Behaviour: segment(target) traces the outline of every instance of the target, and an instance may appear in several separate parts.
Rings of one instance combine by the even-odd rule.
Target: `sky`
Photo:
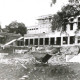
[[[4,26],[9,24],[13,21],[22,22],[27,26],[31,26],[36,24],[37,23],[36,19],[40,16],[50,14],[54,14],[61,9],[62,6],[67,4],[68,0],[57,0],[57,3],[51,7],[50,8],[51,0],[0,0],[0,23],[2,28],[6,27]]]

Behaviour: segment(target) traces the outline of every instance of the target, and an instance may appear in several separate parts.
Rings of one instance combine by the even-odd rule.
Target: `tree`
[[[73,4],[73,2],[75,6],[77,2],[78,4],[79,2],[79,0],[68,0],[68,2]],[[52,2],[51,3],[51,7],[53,3],[54,4],[58,1],[56,0],[51,0]]]
[[[18,34],[19,32],[23,37],[25,33],[26,35],[27,29],[24,23],[19,23],[16,21],[11,22],[7,27],[6,25],[6,30],[10,33],[14,33]]]
[[[67,0],[71,3],[79,3],[79,0]],[[52,0],[52,4],[55,4],[57,0]]]
[[[75,7],[72,5],[68,5],[70,4],[67,5],[62,7],[61,11],[58,11],[57,14],[54,15],[52,21],[52,31],[56,30],[54,29],[58,29],[58,30],[62,27],[63,28],[65,21],[63,20],[72,16],[74,17],[80,14],[80,5],[78,5]]]
[[[52,8],[52,5],[56,3],[56,0],[52,0],[51,5]]]
[[[24,35],[25,33],[26,35],[27,29],[25,26],[26,25],[22,23],[18,23],[18,26],[17,33],[20,33],[23,37]]]
[[[57,30],[55,29],[59,30],[61,28],[62,24],[62,20],[58,14],[55,14],[52,20],[52,31]]]

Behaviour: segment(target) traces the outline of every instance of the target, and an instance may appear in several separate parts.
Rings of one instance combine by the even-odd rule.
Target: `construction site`
[[[37,18],[38,23],[36,25],[27,27],[27,33],[23,35],[21,35],[15,32],[14,33],[4,32],[1,31],[0,34],[0,80],[80,80],[80,12],[77,13],[73,12],[78,15],[75,16],[69,16],[63,19],[62,26],[58,26],[60,27],[58,31],[57,27],[53,32],[52,29],[53,24],[52,23],[54,15],[51,14],[47,15],[43,15]],[[77,6],[79,7],[80,7],[77,2],[78,0],[74,0],[68,5],[72,7],[76,2],[78,4],[73,7]],[[11,25],[12,29],[15,27]],[[59,20],[60,21],[54,22],[58,23],[61,21]],[[69,9],[68,11],[70,11]],[[68,14],[68,12],[66,13]],[[60,15],[62,15],[61,13]],[[78,9],[77,10],[78,12]],[[70,12],[69,14],[70,15]],[[59,18],[59,15],[58,16]]]

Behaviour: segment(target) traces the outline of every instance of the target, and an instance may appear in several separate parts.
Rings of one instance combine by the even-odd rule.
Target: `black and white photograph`
[[[80,80],[80,0],[0,0],[0,80]]]

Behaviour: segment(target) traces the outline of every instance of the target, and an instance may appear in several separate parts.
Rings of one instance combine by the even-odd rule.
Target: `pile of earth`
[[[80,64],[76,63],[60,63],[62,64],[57,63],[53,63],[53,61],[52,61],[54,56],[49,60],[49,64],[47,64],[35,63],[37,62],[35,58],[36,57],[34,56],[39,57],[41,56],[42,58],[42,52],[41,54],[37,53],[27,53],[23,54],[10,54],[5,56],[1,59],[0,60],[0,80],[80,80]],[[60,53],[64,53],[64,51],[66,55],[67,51],[67,50],[71,49],[69,48],[68,49],[64,48],[65,49],[61,48],[61,50],[62,52]],[[71,51],[72,53],[73,51],[71,50]],[[43,55],[45,55],[44,53]],[[72,48],[73,49],[75,48]],[[65,51],[66,50],[66,53]]]

